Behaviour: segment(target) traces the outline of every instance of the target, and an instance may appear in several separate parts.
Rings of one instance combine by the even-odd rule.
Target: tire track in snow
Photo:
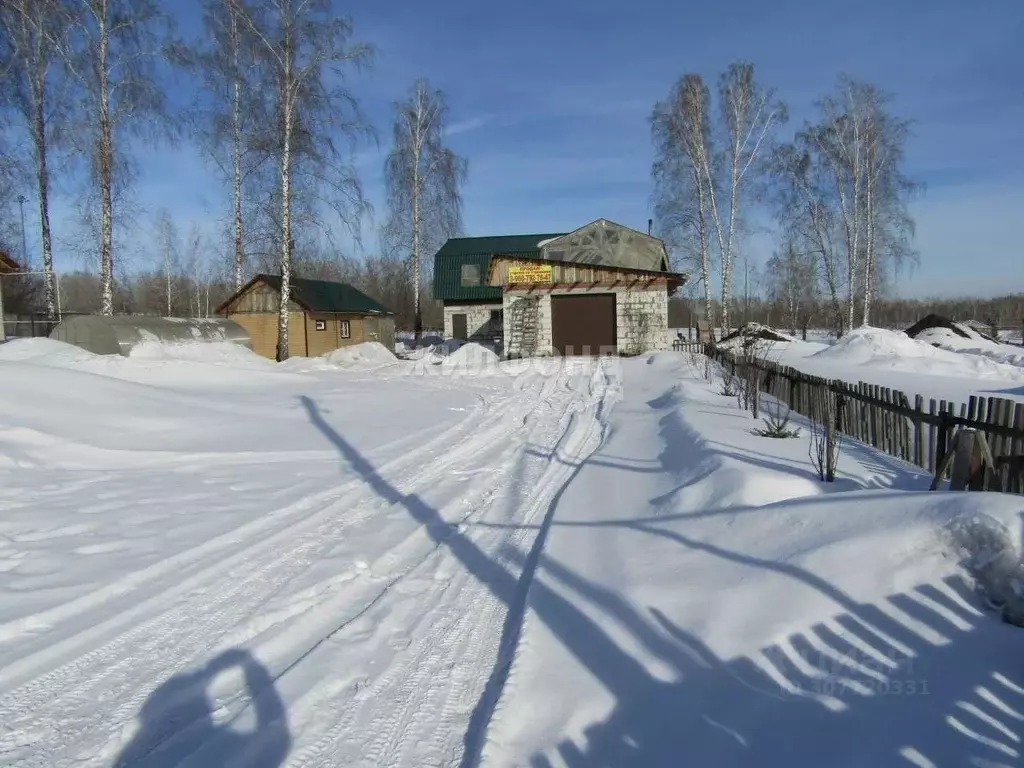
[[[18,750],[31,745],[32,757],[25,765],[51,765],[64,746],[96,740],[96,735],[134,716],[147,694],[138,684],[139,678],[156,683],[188,662],[208,652],[220,638],[278,594],[289,581],[307,569],[348,528],[385,507],[370,489],[362,491],[363,511],[340,522],[337,516],[339,502],[331,504],[313,517],[261,541],[233,557],[190,578],[178,589],[171,590],[175,605],[99,647],[21,686],[0,699],[0,714],[8,730],[0,739],[0,751]],[[435,483],[457,464],[481,452],[507,432],[508,419],[517,417],[518,407],[510,413],[500,409],[468,427],[475,435],[401,484],[405,492]],[[274,552],[284,536],[294,537],[297,528],[309,529],[281,555],[268,559],[260,557],[266,552]],[[96,700],[117,701],[114,711],[95,708]],[[167,592],[148,600],[147,604],[167,605]],[[188,598],[202,593],[201,615],[196,617],[195,602]],[[204,584],[228,583],[210,595]],[[453,435],[449,433],[433,445],[449,445]],[[181,649],[165,662],[168,649]],[[253,574],[251,562],[265,563]],[[524,405],[531,409],[535,404],[532,398]],[[406,457],[403,464],[415,463],[414,458]]]
[[[510,631],[521,623],[532,574],[543,544],[543,536],[525,527],[514,530],[480,529],[474,545],[492,558],[506,546],[529,550],[528,565],[519,575],[508,574],[515,583],[512,605],[508,607],[489,585],[457,563],[458,574],[426,604],[417,601],[418,616],[411,645],[376,681],[354,693],[351,688],[314,690],[293,712],[293,719],[302,720],[304,712],[342,712],[315,743],[301,748],[287,764],[293,768],[334,765],[339,759],[347,763],[346,748],[361,757],[360,765],[451,765],[459,762],[462,740],[475,747],[466,730],[467,719],[471,729],[484,727],[504,680],[503,676],[519,633]],[[603,440],[603,411],[610,398],[610,383],[602,366],[591,381],[591,414],[572,413],[556,433],[544,441],[562,460],[549,463],[522,504],[521,522],[526,526],[542,515],[545,530],[561,492],[575,474],[577,465]],[[352,734],[376,734],[367,746],[353,741]],[[326,726],[317,717],[299,732],[308,733]],[[441,544],[436,557],[454,558]],[[473,700],[487,703],[474,708],[464,706]],[[501,637],[494,629],[505,619]],[[427,619],[430,623],[422,632],[418,625]],[[568,382],[561,381],[561,390],[569,389]],[[513,566],[503,563],[498,566],[507,570]]]
[[[249,539],[266,533],[265,541],[295,534],[296,526],[316,519],[327,511],[332,503],[346,503],[353,492],[364,494],[362,478],[356,477],[336,487],[305,496],[240,527],[224,533],[209,541],[152,564],[141,571],[130,574],[113,583],[50,610],[0,625],[0,643],[8,643],[21,636],[37,634],[40,625],[50,630],[58,625],[164,577],[182,572],[220,552],[234,548]],[[486,409],[487,402],[478,395],[478,400],[470,414],[419,448],[383,465],[380,471],[389,474],[399,474],[414,466],[426,456],[432,457],[451,443],[477,428],[475,418]],[[24,674],[25,663],[30,659],[24,660],[0,670],[0,686],[8,685],[17,673]],[[125,621],[137,618],[135,608],[119,616]],[[312,510],[312,515],[304,520],[291,520],[295,515]]]

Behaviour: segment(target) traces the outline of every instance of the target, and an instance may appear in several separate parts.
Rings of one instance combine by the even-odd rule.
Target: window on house
[[[461,266],[461,287],[478,287],[480,284],[480,270],[479,265],[473,264],[465,264]]]
[[[490,310],[490,320],[491,324],[497,326],[501,326],[503,322],[503,310],[498,309],[496,310]]]
[[[326,320],[315,320],[315,331],[326,331]]]
[[[341,320],[340,323],[340,334],[341,338],[350,338],[350,320]]]

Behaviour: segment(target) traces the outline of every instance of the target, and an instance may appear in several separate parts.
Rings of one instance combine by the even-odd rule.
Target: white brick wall
[[[499,325],[491,325],[491,310],[502,310],[502,303],[493,304],[449,305],[444,307],[444,338],[449,339],[454,337],[454,330],[452,317],[456,314],[467,314],[467,333],[470,340],[481,342],[492,343],[502,333]]]
[[[575,289],[556,289],[535,295],[539,296],[538,339],[537,355],[552,355],[551,295],[591,293],[600,294],[615,293],[616,297],[617,346],[620,353],[631,354],[670,349],[671,343],[668,328],[668,293],[666,287],[661,286],[648,289],[630,289],[623,287],[595,289],[591,291]],[[523,294],[506,292],[504,296],[505,320],[505,338],[510,339],[510,305]],[[506,349],[507,354],[515,354],[516,350]],[[448,319],[446,314],[446,332]]]

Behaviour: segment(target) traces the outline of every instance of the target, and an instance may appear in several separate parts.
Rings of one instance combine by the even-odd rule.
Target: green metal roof
[[[290,282],[291,299],[312,312],[343,313],[392,314],[391,311],[369,296],[350,285],[345,283],[297,278],[292,278]],[[281,278],[277,275],[259,274],[253,280],[261,280],[280,292]]]
[[[483,285],[464,288],[461,283],[462,265],[471,264],[478,266],[481,283],[486,281],[491,259],[494,255],[518,256],[535,258],[540,254],[539,243],[559,236],[564,233],[451,238],[441,247],[435,257],[433,295],[435,299],[471,301],[482,300],[501,300],[502,287]]]

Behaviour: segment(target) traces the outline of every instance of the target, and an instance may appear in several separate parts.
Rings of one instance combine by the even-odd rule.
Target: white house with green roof
[[[667,325],[669,295],[685,282],[686,275],[670,271],[664,243],[658,238],[601,218],[571,232],[449,239],[435,256],[433,295],[444,304],[445,337],[502,344],[507,357],[542,355],[632,354],[668,348],[670,342]]]

